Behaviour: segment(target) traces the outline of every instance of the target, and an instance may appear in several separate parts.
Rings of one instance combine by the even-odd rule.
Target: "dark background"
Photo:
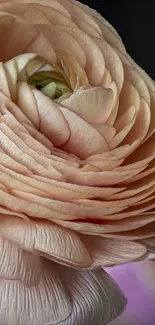
[[[106,19],[110,22],[117,31],[121,37],[126,47],[127,51],[134,60],[155,80],[155,0],[95,0],[79,0],[82,2],[95,9]]]

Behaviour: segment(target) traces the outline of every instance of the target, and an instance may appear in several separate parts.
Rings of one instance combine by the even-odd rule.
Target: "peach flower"
[[[45,325],[49,324],[70,325],[102,325],[108,323],[122,312],[126,304],[126,299],[110,277],[102,268],[147,258],[154,253],[155,215],[155,84],[129,57],[121,40],[112,26],[93,10],[77,2],[66,0],[0,0],[0,155],[0,278],[0,325]]]

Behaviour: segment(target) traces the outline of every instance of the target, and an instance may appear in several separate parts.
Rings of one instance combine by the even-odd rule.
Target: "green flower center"
[[[50,72],[40,72],[33,74],[28,80],[28,84],[33,87],[39,90],[51,99],[58,102],[67,98],[72,94],[72,91],[67,84],[67,82],[61,78],[60,79],[62,80],[58,80],[52,77],[54,76],[50,75]]]

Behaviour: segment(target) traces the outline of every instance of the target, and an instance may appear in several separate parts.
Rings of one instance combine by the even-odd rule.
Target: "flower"
[[[128,299],[128,304],[126,309],[123,314],[108,325],[140,325],[138,324],[144,325],[148,324],[153,325],[155,317],[154,303],[155,295],[155,276],[154,278],[155,270],[155,263],[148,261],[139,262],[131,263],[111,268],[108,272],[113,276],[120,286],[125,293]]]
[[[45,325],[49,324],[70,325],[99,325],[108,323],[122,312],[126,304],[126,300],[122,293],[103,268],[154,256],[155,217],[154,213],[155,201],[155,149],[154,142],[155,120],[154,114],[155,98],[155,87],[153,81],[129,57],[121,40],[111,25],[93,10],[77,2],[68,0],[15,0],[7,2],[0,0],[0,130],[0,239],[1,243],[0,266],[0,300],[0,325]]]

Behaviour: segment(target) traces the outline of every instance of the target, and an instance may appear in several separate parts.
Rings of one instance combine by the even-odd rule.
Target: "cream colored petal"
[[[48,197],[64,201],[75,199],[97,197],[104,198],[116,193],[123,191],[124,188],[104,187],[100,188],[98,187],[84,186],[80,186],[80,185],[62,182],[58,182],[54,180],[39,176],[33,174],[33,176],[22,168],[18,169],[18,165],[15,165],[15,172],[11,170],[13,163],[9,159],[10,163],[6,166],[5,161],[8,156],[4,155],[5,154],[0,154],[4,168],[2,165],[0,166],[1,176],[1,180],[9,189],[11,191],[16,188],[16,190],[26,191],[33,193],[41,193],[42,197]]]
[[[83,9],[80,3],[78,2],[62,0],[59,0],[59,2],[65,6],[71,15],[72,18],[78,26],[86,32],[86,33],[91,35],[95,33],[98,37],[101,36],[101,31],[98,25],[90,15],[85,11]]]
[[[60,5],[54,8],[54,6],[49,10],[46,6],[41,3],[41,4],[34,3],[28,4],[23,4],[17,3],[16,5],[13,1],[13,5],[12,3],[6,3],[1,4],[0,9],[2,11],[4,11],[12,14],[17,15],[30,22],[31,23],[38,24],[52,24],[56,25],[60,24],[67,25],[75,27],[75,23],[60,11]],[[35,16],[35,21],[34,19]]]
[[[123,86],[122,91],[120,95],[119,102],[118,116],[120,116],[125,112],[128,107],[133,106],[137,109],[135,110],[138,111],[140,106],[140,97],[138,92],[134,86],[126,80],[125,79]]]
[[[95,155],[90,156],[87,160],[91,161],[90,162],[99,160],[103,160],[104,162],[105,158],[107,160],[111,159],[114,160],[127,158],[125,157],[128,156],[128,153],[130,149],[130,146],[128,145],[124,145],[109,151],[110,152],[105,152],[101,154]]]
[[[14,119],[16,119],[17,120],[19,124],[23,125],[25,122],[26,126],[32,126],[32,124],[29,120],[20,109],[20,108],[11,101],[1,92],[0,93],[0,98],[1,104],[0,111],[2,115],[9,115],[7,116],[13,115]]]
[[[37,72],[42,70],[46,65],[46,60],[43,58],[37,55],[37,56],[30,60],[28,60],[25,62],[26,57],[27,59],[28,54],[25,54],[18,56],[15,58],[14,58],[18,64],[18,62],[21,57],[21,62],[23,66],[21,70],[20,66],[18,69],[19,70],[18,77],[18,81],[25,81],[27,82],[29,77],[30,77]],[[24,62],[24,66],[23,64]]]
[[[130,198],[134,196],[139,193],[141,193],[146,190],[151,188],[151,187],[155,185],[155,179],[151,176],[153,175],[149,175],[143,179],[138,180],[134,182],[129,185],[128,186],[125,191],[120,192],[122,193],[117,193],[113,195],[112,195],[108,198],[110,199],[118,200],[126,198]]]
[[[122,240],[134,240],[146,238],[150,238],[155,236],[155,222],[153,222],[148,224],[143,226],[143,227],[132,230],[119,232],[114,233],[104,234],[104,237],[117,239]]]
[[[9,156],[25,166],[34,173],[38,174],[39,175],[44,176],[55,179],[59,179],[64,180],[64,179],[63,175],[59,173],[56,169],[51,166],[48,170],[47,168],[47,164],[46,167],[42,162],[42,158],[44,158],[40,156],[41,160],[39,159],[37,151],[36,153],[28,147],[24,143],[12,130],[3,123],[1,123],[0,128],[0,144],[2,148],[8,155]],[[46,165],[46,160],[45,163]]]
[[[151,141],[147,141],[147,145],[145,142],[130,154],[129,157],[126,158],[123,168],[125,167],[128,168],[141,166],[141,165],[143,162],[148,163],[152,161],[152,162],[150,165],[150,168],[153,167],[153,158],[155,157],[155,152],[154,141],[152,137],[150,140]]]
[[[68,83],[74,91],[83,86],[85,86],[89,83],[88,82],[87,76],[85,71],[80,65],[77,61],[75,57],[68,52],[62,49],[58,49],[57,53],[61,62],[62,67],[65,73],[66,78],[68,82]]]
[[[130,132],[128,134],[123,142],[123,144],[129,143],[134,145],[134,141],[138,141],[138,145],[136,144],[137,147],[143,140],[147,134],[151,122],[151,118],[150,109],[147,103],[142,99],[141,98],[140,107],[140,108],[137,114],[137,117],[134,125]],[[136,149],[135,147],[134,149]]]
[[[117,47],[115,50],[116,50],[123,63],[135,69],[136,71],[144,81],[149,90],[153,91],[154,93],[155,87],[154,83],[153,81],[149,75],[133,61],[130,56],[122,51]]]
[[[89,15],[89,21],[91,17],[92,20],[93,18],[93,24],[95,24],[96,23],[98,28],[99,28],[98,23],[99,22],[107,26],[115,35],[121,39],[117,32],[109,22],[103,17],[102,17],[100,13],[99,13],[94,9],[93,9],[86,5],[78,1],[74,0],[71,0],[69,1],[74,3]],[[64,0],[60,0],[62,1]],[[95,26],[94,27],[95,29]]]
[[[123,113],[116,121],[114,125],[114,126],[116,130],[117,134],[122,131],[123,131],[124,127],[129,123],[131,122],[134,116],[135,116],[136,119],[136,108],[133,106],[129,106],[131,107],[126,108]]]
[[[147,142],[147,146],[146,147],[145,143],[138,148],[134,152],[131,156],[131,160],[130,161],[130,155],[128,160],[127,158],[127,162],[131,163],[130,166],[131,167],[135,165],[136,166],[140,165],[139,166],[143,164],[143,161],[147,164],[144,170],[135,176],[135,178],[132,177],[131,179],[126,181],[125,184],[130,184],[137,181],[138,180],[143,180],[144,178],[145,177],[150,175],[154,173],[155,169],[155,163],[154,156],[155,158],[154,146],[154,142],[153,141]],[[135,155],[135,164],[133,158]],[[127,167],[128,165],[124,166]]]
[[[111,142],[109,141],[113,139],[111,138],[115,138],[114,137],[116,133],[116,132],[115,128],[106,124],[103,125],[103,124],[92,123],[92,127],[93,126],[103,135],[107,142],[107,143]]]
[[[52,180],[45,179],[46,185],[47,187],[48,185],[48,183],[54,186],[56,186],[58,187],[58,191],[61,191],[61,187],[63,190],[63,188],[71,191],[76,192],[83,195],[89,195],[93,197],[97,197],[104,198],[116,193],[123,191],[126,188],[120,187],[98,187],[92,186],[94,187],[74,184],[69,183],[59,182]],[[43,182],[43,178],[42,178],[38,176],[34,176],[35,179],[40,180]],[[49,191],[51,192],[52,190],[53,189],[49,187]],[[56,191],[55,187],[54,189],[53,194],[54,196],[54,191]],[[37,186],[36,184],[35,186]]]
[[[66,6],[61,6],[59,2],[58,4],[58,1],[52,1],[52,4],[50,4],[51,8],[50,11],[48,7],[42,4],[42,2],[41,1],[40,5],[36,4],[32,4],[32,7],[36,7],[35,8],[44,15],[44,19],[48,19],[48,23],[51,24],[56,25],[60,25],[60,24],[74,27],[76,26],[75,22],[72,20],[68,12],[65,7]],[[38,22],[40,25],[40,20],[38,17]]]
[[[100,169],[99,172],[102,171],[108,171],[113,170],[113,169],[118,167],[123,163],[124,159],[112,160],[108,159],[110,160],[103,160],[93,161],[91,165],[91,166],[95,166],[99,168]]]
[[[136,120],[136,110],[134,106],[132,106],[124,112],[121,117],[117,120],[115,125],[114,125],[116,130],[119,131],[111,141],[109,144],[110,148],[113,149],[117,147],[126,137],[131,130]]]
[[[25,175],[29,175],[31,174],[30,170],[21,164],[17,162],[15,161],[17,160],[15,160],[10,157],[9,158],[8,160],[8,155],[4,154],[5,153],[0,153],[0,160],[2,165],[8,168],[13,170],[18,173],[24,174]]]
[[[155,109],[154,111],[155,103],[155,93],[154,91],[150,91],[151,104],[150,105],[151,117],[151,121],[149,129],[147,135],[145,139],[145,141],[151,137],[151,135],[153,135],[155,131]]]
[[[141,239],[143,240],[138,240],[139,243],[145,245],[147,248],[147,252],[146,259],[150,260],[151,261],[155,261],[155,236],[153,237],[147,238]]]
[[[59,109],[58,105],[51,100],[46,96],[39,91],[37,90],[33,90],[33,93],[37,103],[38,110],[40,121],[40,131],[47,137],[48,137],[55,146],[59,146],[64,144],[68,139],[70,135],[70,129],[68,124],[65,118]]]
[[[140,242],[144,244],[149,248],[147,249],[154,250],[155,246],[155,237],[151,237],[151,238],[142,239]]]
[[[5,113],[1,118],[1,122],[3,122],[3,131],[4,129],[4,124],[13,132],[15,136],[14,139],[18,144],[20,148],[21,143],[22,144],[21,149],[26,149],[30,154],[30,151],[32,155],[34,158],[34,152],[41,154],[45,157],[49,156],[51,152],[45,145],[41,143],[41,140],[47,139],[46,140],[45,144],[50,143],[52,147],[52,145],[47,138],[40,133],[32,126],[30,130],[28,132],[28,125],[24,123],[23,124],[19,121],[8,111],[6,111],[6,115]],[[39,137],[40,142],[36,139],[37,137],[36,134],[41,136]],[[17,138],[18,136],[18,140],[17,142]],[[35,153],[35,157],[36,159],[36,155]]]
[[[30,193],[35,194],[42,197],[50,197],[52,196],[48,195],[47,190],[45,193],[43,190],[33,187],[35,186],[35,182],[29,182],[29,184],[24,183],[26,182],[21,181],[22,180],[22,176],[20,181],[17,175],[16,177],[16,173],[13,173],[9,170],[2,167],[4,166],[0,166],[0,172],[1,170],[0,177],[0,182],[6,187],[5,192],[9,192],[10,194],[14,194],[19,191],[22,192],[26,192]]]
[[[2,11],[7,12],[13,15],[16,15],[23,18],[27,20],[31,23],[33,20],[33,19],[35,15],[35,20],[34,22],[40,21],[41,22],[49,23],[47,18],[40,12],[30,5],[25,5],[23,4],[22,6],[18,3],[19,4],[15,3],[8,2],[6,3],[1,3],[0,6],[0,11]]]
[[[122,172],[121,168],[117,170],[99,172],[86,172],[81,170],[83,169],[78,169],[71,166],[70,167],[58,162],[56,165],[57,166],[57,170],[61,172],[64,175],[68,182],[70,182],[74,184],[82,185],[99,186],[111,186],[120,183],[124,182],[124,181],[136,176],[138,174],[145,169],[146,166],[141,167],[139,168],[124,170]]]
[[[115,47],[119,49],[124,53],[126,52],[125,47],[120,37],[117,32],[110,23],[95,10],[91,8],[88,6],[76,1],[76,4],[80,6],[86,12],[91,16],[92,16],[95,21],[98,25],[99,26],[102,33],[103,38],[115,48]]]
[[[112,77],[108,69],[106,68],[105,67],[105,72],[103,77],[102,84],[103,87],[107,87],[107,89],[112,82]]]
[[[104,88],[100,87],[96,88],[94,86],[94,88],[87,90],[79,90],[76,94],[76,92],[71,96],[69,98],[62,102],[62,104],[77,114],[78,114],[89,123],[93,123],[104,124],[107,120],[110,115],[111,111],[113,108],[114,95],[112,89],[108,88]]]
[[[118,90],[116,85],[115,82],[113,82],[109,85],[109,89],[110,87],[113,91],[114,98],[113,99],[113,107],[111,111],[110,115],[107,121],[107,124],[111,126],[113,126],[114,123],[116,119],[118,113],[119,101]]]
[[[150,95],[149,90],[144,80],[139,74],[136,70],[128,65],[124,64],[124,69],[125,77],[137,90],[140,96],[141,97],[146,101],[149,106],[150,104]]]
[[[127,199],[126,201],[110,202],[105,202],[86,200],[77,200],[72,203],[57,201],[47,198],[41,197],[39,194],[41,193],[33,193],[33,194],[19,190],[14,190],[10,191],[17,197],[26,201],[33,204],[38,205],[43,208],[43,207],[47,208],[51,210],[51,217],[47,218],[53,221],[54,212],[56,212],[55,219],[63,219],[67,220],[71,219],[76,219],[76,217],[80,217],[80,219],[87,217],[91,218],[92,217],[101,217],[114,214],[123,210],[129,206],[133,203],[141,199],[145,198],[146,194],[140,196],[135,198]],[[40,217],[40,214],[37,215]]]
[[[18,56],[4,63],[4,67],[10,91],[12,100],[16,100],[16,91],[18,75],[22,69],[26,66],[29,61],[36,57],[36,54],[25,54],[27,55]]]
[[[154,198],[155,200],[155,195],[154,194],[155,190],[155,186],[153,186],[150,190],[149,196],[146,195],[146,198],[143,199],[139,202],[134,203],[133,205],[134,207],[138,206],[142,204],[144,204],[148,202],[153,200]]]
[[[67,51],[72,54],[83,68],[85,67],[86,61],[86,54],[83,47],[81,45],[76,37],[74,39],[74,35],[68,34],[68,30],[67,26],[60,26],[62,25],[53,26],[45,24],[41,24],[37,25],[37,23],[35,26],[37,29],[39,33],[43,34],[45,38],[52,46],[56,51],[60,49],[66,50]],[[49,56],[48,58],[49,62],[54,63],[51,55],[51,59]],[[69,30],[78,30],[75,28],[71,27]],[[43,45],[43,41],[41,45],[42,47]],[[41,56],[45,57],[45,54]],[[57,35],[57,37],[54,36]]]
[[[122,293],[113,280],[109,276],[106,272],[99,268],[95,270],[83,272],[71,269],[69,271],[65,268],[61,267],[60,272],[61,272],[61,276],[65,282],[67,287],[73,303],[73,307],[72,311],[70,315],[67,319],[61,322],[56,325],[94,325],[106,324],[119,315],[124,309],[126,304],[126,300]]]
[[[124,79],[124,71],[122,63],[117,53],[116,53],[114,48],[113,48],[103,39],[96,38],[95,41],[101,50],[103,54],[105,61],[106,66],[109,71],[113,81],[116,83],[118,90],[119,94],[121,90],[123,85]]]
[[[72,309],[70,298],[60,279],[60,277],[53,263],[44,260],[43,263],[42,275],[39,284],[35,286],[31,287],[24,286],[20,282],[1,279],[0,284],[0,298],[1,302],[0,307],[0,323],[7,325],[13,324],[28,325],[28,324],[35,325],[45,325],[55,323],[62,321],[68,317]]]
[[[60,263],[69,265],[75,267],[85,268],[91,265],[91,259],[89,254],[84,245],[78,237],[73,231],[65,229],[57,225],[51,223],[47,221],[31,221],[27,222],[19,218],[8,217],[9,216],[0,220],[0,231],[1,235],[15,242],[27,250],[32,251],[37,251],[48,254],[55,260]]]
[[[137,258],[142,257],[147,251],[146,246],[135,242],[125,241],[114,240],[101,237],[84,235],[80,235],[81,240],[85,243],[86,246],[92,257],[94,265],[95,266],[99,265],[103,267],[108,267],[125,263],[136,260]]]
[[[28,147],[35,152],[35,151],[39,153],[37,154],[43,155],[45,157],[46,154],[48,156],[50,152],[50,150],[44,145],[36,139],[34,138],[29,134],[25,132],[20,131],[19,134],[21,139],[27,146]]]
[[[56,56],[52,46],[42,33],[37,29],[36,25],[31,24],[25,20],[16,16],[9,14],[10,13],[0,12],[0,23],[1,27],[0,34],[0,41],[3,46],[1,50],[0,57],[1,61],[5,62],[21,54],[26,53],[36,53],[41,56],[47,59],[51,59],[56,64]],[[25,35],[25,37],[22,36]],[[7,38],[7,43],[6,41]]]
[[[111,199],[116,199],[116,197],[114,195],[112,198],[110,197],[107,198],[107,200],[101,201],[93,199],[94,200],[88,199],[81,199],[75,200],[72,202],[78,204],[76,205],[81,205],[87,207],[95,207],[96,209],[96,214],[98,208],[104,208],[111,207],[109,208],[128,207],[133,207],[138,204],[138,205],[142,205],[144,200],[149,197],[153,192],[154,194],[155,187],[154,182],[152,186],[152,184],[148,184],[148,185],[146,188],[136,195],[132,195],[130,196],[125,199],[115,200],[114,201]]]
[[[32,91],[30,87],[27,83],[23,81],[24,82],[18,82],[17,85],[17,104],[24,113],[28,118],[34,125],[37,128],[39,128],[39,121],[40,123],[39,115],[38,111],[37,104]]]
[[[70,110],[64,107],[60,107],[59,109],[63,114],[69,125],[71,133],[69,140],[66,143],[62,148],[66,151],[70,153],[72,153],[83,159],[87,159],[86,158],[94,153],[100,153],[98,152],[108,151],[108,146],[105,140],[101,134],[78,115]]]
[[[137,214],[133,214],[133,217],[127,218],[124,217],[123,212],[120,219],[118,213],[118,220],[117,218],[117,214],[113,215],[112,216],[113,221],[112,219],[111,221],[109,216],[104,216],[102,220],[98,219],[98,222],[94,217],[91,221],[91,217],[87,222],[81,221],[73,222],[62,220],[56,220],[55,222],[60,225],[66,227],[68,227],[72,229],[81,233],[93,235],[92,234],[102,235],[106,237],[108,236],[110,239],[110,235],[116,234],[121,233],[119,234],[129,231],[133,232],[137,229],[139,229],[139,235],[141,229],[147,227],[147,225],[150,225],[154,222],[155,218],[153,215],[149,215],[149,213],[145,215],[139,212],[138,217]],[[145,237],[142,232],[141,238]],[[151,233],[150,231],[150,235],[151,237]],[[135,239],[137,238],[132,238]]]
[[[4,67],[3,63],[0,63],[0,90],[3,94],[9,98],[11,98],[11,96],[9,88],[8,81]]]
[[[81,52],[83,51],[83,54],[85,54],[86,62],[85,68],[89,81],[91,85],[96,86],[100,85],[101,82],[103,78],[105,65],[104,58],[101,51],[97,45],[92,39],[91,37],[90,37],[80,29],[70,27],[66,26],[57,26],[55,31],[57,35],[57,38],[54,37],[54,42],[53,44],[52,33],[54,32],[54,28],[47,26],[45,26],[43,31],[43,27],[41,27],[41,30],[50,38],[54,48],[62,48],[72,53],[77,59],[80,64],[84,67],[82,63],[84,63],[84,61],[78,56],[79,50],[77,49],[76,51],[77,44],[76,46],[75,39]],[[61,43],[58,44],[58,40],[60,39],[61,36]],[[72,44],[72,50],[70,47],[71,42]]]
[[[45,13],[47,11],[49,11],[49,8],[55,8],[53,9],[57,10],[63,14],[64,16],[69,17],[70,17],[70,15],[66,8],[62,5],[56,0],[44,0],[44,4],[42,2],[42,0],[33,0],[33,3],[32,0],[13,0],[13,2],[22,3],[27,3],[31,4],[32,3],[34,4],[44,5]],[[2,1],[3,3],[3,0]]]
[[[19,246],[15,243],[9,240],[0,237],[0,278],[2,278],[8,280],[17,280],[29,287],[36,285],[40,282],[40,280],[42,269],[41,260],[39,256],[40,255],[33,254],[27,251],[25,251]]]
[[[24,213],[29,217],[51,219],[51,220],[56,218],[65,219],[76,219],[76,216],[71,215],[67,215],[63,213],[58,213],[49,209],[46,207],[39,204],[33,203],[26,199],[25,200],[20,198],[15,195],[21,192],[17,190],[12,191],[13,195],[12,195],[8,193],[4,192],[4,190],[0,190],[0,204],[11,210],[15,213],[17,210],[17,213],[22,211]]]
[[[36,37],[36,31],[32,28],[31,32],[30,30],[30,26],[26,25],[28,24],[24,22],[23,21],[21,25],[21,19],[8,13],[2,12],[1,11],[0,18],[1,31],[0,34],[0,39],[3,44],[3,47],[1,53],[0,60],[4,62],[17,55],[17,54],[21,54],[24,47]],[[24,38],[20,36],[22,36],[24,31],[27,32],[29,31],[29,35],[28,39],[22,39]],[[18,38],[16,37],[16,33],[18,29]],[[7,38],[7,42],[3,43],[4,39],[6,40]],[[20,29],[19,27],[20,24]]]

